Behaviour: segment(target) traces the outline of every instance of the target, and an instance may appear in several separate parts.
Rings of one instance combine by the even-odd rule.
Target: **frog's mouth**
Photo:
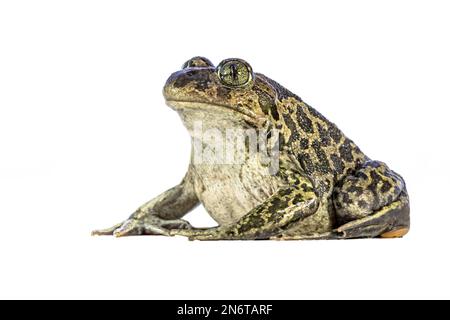
[[[174,100],[170,99],[166,100],[166,104],[177,112],[196,111],[221,114],[225,114],[229,117],[233,117],[238,120],[241,120],[248,124],[252,126],[259,127],[265,123],[266,119],[265,117],[257,115],[252,111],[238,106],[234,107],[222,104],[217,104],[205,102],[192,101],[188,101]]]

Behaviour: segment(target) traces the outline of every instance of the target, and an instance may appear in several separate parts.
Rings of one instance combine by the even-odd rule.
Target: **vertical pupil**
[[[235,64],[232,64],[230,67],[231,77],[234,79],[232,80],[237,80],[238,75],[237,68]]]

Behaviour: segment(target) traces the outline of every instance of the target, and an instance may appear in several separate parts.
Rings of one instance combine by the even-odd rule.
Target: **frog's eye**
[[[196,67],[214,67],[213,63],[208,59],[204,57],[197,56],[192,58],[187,61],[182,65],[182,69]]]
[[[217,69],[217,73],[221,82],[226,86],[233,87],[240,87],[245,86],[252,82],[254,77],[253,72],[251,67],[248,63],[243,60],[234,58],[224,60],[218,65]]]

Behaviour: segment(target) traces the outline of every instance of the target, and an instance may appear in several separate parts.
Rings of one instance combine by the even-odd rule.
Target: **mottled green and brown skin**
[[[409,229],[409,200],[403,179],[382,162],[371,160],[331,122],[297,96],[274,81],[261,74],[253,73],[250,66],[244,61],[237,59],[228,59],[221,63],[218,70],[207,58],[195,57],[185,63],[182,70],[176,72],[169,77],[164,88],[164,95],[168,105],[177,111],[190,132],[194,121],[201,121],[211,128],[226,128],[231,127],[265,129],[275,128],[281,133],[277,141],[280,149],[280,167],[276,174],[268,174],[267,169],[257,158],[248,157],[244,163],[239,165],[197,164],[192,161],[182,183],[143,205],[126,221],[108,229],[94,232],[94,234],[113,234],[118,236],[148,234],[181,235],[200,240],[242,239],[280,239],[284,240],[307,239],[337,239],[383,237],[402,237]],[[218,223],[219,227],[202,229],[193,227],[181,217],[201,202],[208,212]],[[192,136],[193,141],[199,137]]]

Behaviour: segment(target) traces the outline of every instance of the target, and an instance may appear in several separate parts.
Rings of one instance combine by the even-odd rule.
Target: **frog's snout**
[[[166,100],[179,100],[179,99],[184,87],[189,83],[193,81],[192,74],[187,74],[182,70],[171,74],[164,85],[163,94]]]
[[[170,100],[170,99],[174,94],[176,90],[174,90],[174,86],[173,85],[179,73],[179,70],[178,72],[172,73],[166,81],[166,82],[163,88],[163,95],[166,100]]]
[[[212,85],[212,75],[214,75],[214,69],[211,67],[205,67],[197,68],[187,68],[171,74],[164,85],[163,94],[166,100],[190,101],[197,96],[199,96]]]

